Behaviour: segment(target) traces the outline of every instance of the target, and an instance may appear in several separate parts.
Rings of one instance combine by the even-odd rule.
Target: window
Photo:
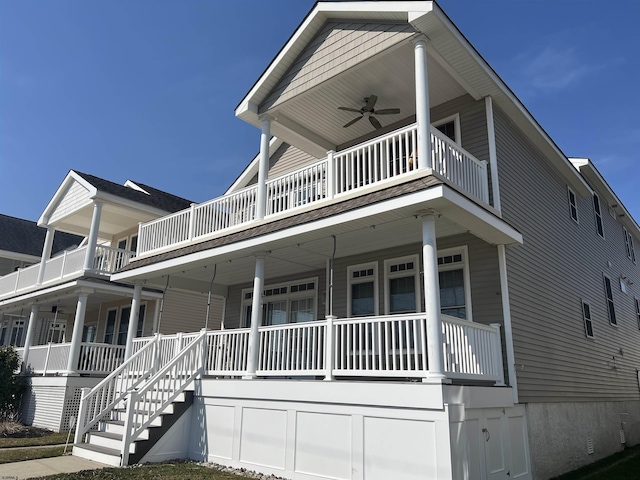
[[[583,301],[582,304],[583,322],[584,320],[585,335],[589,338],[593,338],[593,329],[591,317],[590,305]]]
[[[47,335],[47,343],[62,343],[65,337],[66,323],[61,322],[51,323]]]
[[[385,260],[384,264],[385,268],[385,313],[389,314],[410,313],[418,311],[420,303],[419,276],[419,260],[417,255],[413,256],[389,260]]]
[[[635,251],[633,241],[633,237],[624,226],[623,231],[625,242],[625,248],[627,257],[636,263]]]
[[[95,325],[84,325],[83,330],[82,341],[86,343],[92,343],[96,341],[97,327],[97,325],[93,324]]]
[[[265,326],[312,321],[316,320],[316,312],[317,294],[316,289],[317,279],[307,279],[274,286],[267,286],[263,291],[263,305],[261,325]],[[244,326],[249,327],[251,323],[253,293],[251,289],[245,289],[242,293]]]
[[[14,320],[11,331],[10,341],[10,345],[18,347],[24,347],[24,338],[23,338],[25,330],[25,320]]]
[[[617,323],[613,298],[613,293],[611,284],[611,280],[608,277],[604,276],[605,293],[606,297],[609,319],[610,324],[617,325]]]
[[[130,243],[129,250],[134,252],[134,254],[137,250],[138,240],[138,234],[135,234],[130,237]]]
[[[568,187],[567,186],[568,195],[568,199],[570,210],[570,216],[577,224],[578,220],[577,198],[574,192]]]
[[[352,266],[348,268],[348,280],[349,284],[348,289],[348,317],[367,316],[373,316],[378,314],[377,262]]]
[[[638,324],[638,328],[640,329],[640,299],[636,298],[635,299],[634,298],[635,302],[636,315]]]
[[[115,326],[117,317],[117,309],[112,309],[107,312],[107,321],[105,329],[104,343],[108,344],[112,344],[114,339]]]
[[[596,222],[596,230],[599,236],[600,235],[603,239],[604,237],[603,222],[601,210],[600,201],[598,195],[594,193],[593,198],[594,210]]]
[[[461,145],[460,120],[459,114],[455,114],[435,122],[431,125],[434,127],[454,142]]]
[[[107,320],[104,337],[104,343],[122,345],[126,345],[131,307],[129,306],[111,309],[107,312]],[[142,336],[146,306],[145,304],[141,304],[140,307],[136,332],[136,336],[138,337]]]
[[[470,282],[467,261],[468,254],[466,246],[461,248],[438,251],[438,260],[441,313],[463,319],[472,320],[471,311]]]

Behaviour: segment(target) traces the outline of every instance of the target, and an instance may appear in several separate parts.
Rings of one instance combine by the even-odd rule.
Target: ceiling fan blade
[[[381,129],[382,127],[382,126],[378,120],[375,117],[371,116],[369,118],[371,124],[377,129]]]
[[[389,108],[391,109],[386,109],[378,110],[374,112],[377,115],[396,114],[398,114],[402,111],[398,108]]]
[[[360,113],[362,112],[358,109],[351,108],[347,107],[338,107],[338,109],[345,111],[347,111],[356,113]]]
[[[365,111],[372,111],[377,101],[378,97],[375,95],[371,95],[367,98],[367,102],[364,108]]]
[[[364,117],[361,116],[357,117],[351,121],[344,125],[343,124],[343,128],[346,128],[357,122],[363,118]]]

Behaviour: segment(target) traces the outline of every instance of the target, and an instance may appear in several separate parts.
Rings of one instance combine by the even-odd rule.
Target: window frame
[[[102,343],[110,345],[121,346],[126,345],[126,336],[128,333],[128,316],[127,319],[127,330],[122,332],[121,331],[121,327],[123,318],[122,315],[125,310],[131,310],[131,304],[110,308],[107,310],[105,318],[105,324],[102,336]],[[147,311],[147,302],[140,302],[140,307],[138,315],[138,324],[136,327],[136,336],[133,338],[142,338],[137,335],[139,330],[138,326],[140,323],[140,314],[142,311],[142,334],[144,334],[144,326],[146,321]],[[111,312],[115,312],[114,328],[112,334],[111,332],[112,337],[111,341],[107,341],[107,329],[109,322],[109,315]],[[120,334],[125,334],[125,343],[122,344],[118,343]]]
[[[379,296],[378,273],[378,262],[374,261],[350,266],[347,267],[347,318],[354,318],[379,315]],[[373,281],[374,311],[372,315],[359,315],[355,317],[352,314],[352,284],[368,283],[369,281]],[[353,278],[353,272],[360,270],[368,270],[373,269],[372,276]]]
[[[436,262],[437,264],[439,258],[454,255],[459,253],[462,254],[462,260],[463,261],[449,264],[438,265],[438,274],[442,271],[457,270],[461,264],[462,265],[463,273],[463,278],[465,293],[465,308],[466,320],[473,321],[470,276],[469,265],[468,246],[466,245],[456,247],[438,250]],[[442,305],[440,305],[441,315],[442,313]]]
[[[435,128],[441,126],[448,123],[454,123],[454,133],[455,139],[453,140],[457,145],[461,146],[461,136],[460,119],[460,115],[461,114],[457,113],[441,119],[430,124]],[[446,136],[445,134],[439,131],[441,133]]]
[[[636,316],[639,330],[640,328],[640,298],[636,297],[634,297],[635,306],[636,312]]]
[[[613,289],[610,277],[603,275],[603,281],[605,293],[606,304],[609,321],[610,325],[617,326],[617,319],[615,311],[615,303],[613,293]]]
[[[385,315],[403,314],[410,313],[418,313],[422,311],[422,307],[420,273],[420,265],[419,254],[393,258],[384,260],[384,307]],[[415,308],[414,312],[393,313],[390,310],[390,294],[391,296],[390,280],[397,278],[402,278],[410,276],[413,271],[415,290]],[[414,266],[412,270],[408,271],[390,272],[390,267],[395,264],[407,263],[412,262]]]
[[[596,225],[596,232],[601,238],[605,239],[604,228],[604,223],[602,213],[602,207],[599,196],[595,191],[593,194],[593,201],[594,213]]]
[[[569,207],[570,218],[577,224],[579,224],[578,203],[577,196],[574,190],[567,186],[567,199]]]
[[[593,330],[593,322],[591,312],[591,305],[587,302],[581,299],[581,308],[582,312],[583,324],[586,338],[592,339],[595,338]],[[585,310],[585,306],[587,307],[589,315],[587,317]],[[591,330],[591,334],[589,334],[589,330]]]
[[[626,227],[623,224],[622,228],[623,230],[623,234],[625,242],[625,249],[626,255],[635,265],[636,261],[635,248],[634,246],[633,237]]]

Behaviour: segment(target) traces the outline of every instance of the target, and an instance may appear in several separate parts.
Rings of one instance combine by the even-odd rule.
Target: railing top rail
[[[414,123],[398,129],[370,140],[345,149],[339,151],[335,153],[335,156],[341,156],[358,150],[374,144],[379,143],[385,140],[417,128],[417,123]]]
[[[435,127],[431,126],[431,134],[438,138],[449,145],[452,148],[458,151],[463,154],[475,163],[482,166],[488,162],[482,161],[478,159],[472,154],[463,148],[458,144],[452,140],[447,136],[441,132]]]
[[[322,326],[327,324],[326,320],[314,320],[314,321],[295,323],[280,324],[278,325],[261,326],[258,331],[288,330],[293,329],[299,329],[310,328],[316,326]]]
[[[459,325],[486,331],[495,332],[496,329],[492,326],[467,320],[466,319],[462,319],[444,314],[442,314],[441,318],[443,322],[445,321],[448,323]]]
[[[250,328],[227,328],[229,329],[221,330],[208,330],[207,332],[207,336],[219,336],[227,334],[233,334],[248,333],[250,332]],[[264,327],[259,327],[262,328]]]
[[[102,249],[113,252],[122,253],[134,253],[136,252],[130,250],[104,245],[98,245],[97,244],[96,249]],[[82,247],[85,248],[87,247]]]
[[[183,210],[166,215],[150,221],[146,222],[140,224],[140,228],[142,228],[147,227],[147,226],[166,221],[169,219],[177,217],[182,216],[189,213],[190,212],[190,208],[188,208]]]
[[[406,314],[393,314],[378,316],[355,317],[347,318],[341,318],[334,320],[334,324],[368,323],[372,323],[386,321],[400,321],[405,320],[426,319],[426,313],[422,312]]]

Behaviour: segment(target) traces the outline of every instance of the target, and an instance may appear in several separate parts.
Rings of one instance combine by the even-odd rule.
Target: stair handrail
[[[134,388],[154,373],[156,366],[157,347],[161,334],[155,334],[154,338],[106,377],[88,392],[83,391],[80,402],[74,444],[80,444],[83,435],[87,432],[108,414],[128,395],[130,389]],[[92,418],[87,421],[88,408],[93,400]],[[126,375],[129,372],[141,372],[139,376]],[[135,371],[130,366],[136,367]]]
[[[133,389],[127,402],[122,449],[121,466],[127,466],[131,445],[151,424],[186,388],[194,379],[204,371],[204,356],[206,352],[204,345],[207,335],[207,329],[202,329],[199,335],[190,343],[183,348],[172,360],[159,370],[138,389]],[[161,404],[147,399],[146,394],[163,383],[166,388],[169,384],[169,393],[163,395]],[[171,371],[173,375],[168,375]],[[140,412],[144,412],[143,416]],[[143,417],[147,417],[145,421]]]

